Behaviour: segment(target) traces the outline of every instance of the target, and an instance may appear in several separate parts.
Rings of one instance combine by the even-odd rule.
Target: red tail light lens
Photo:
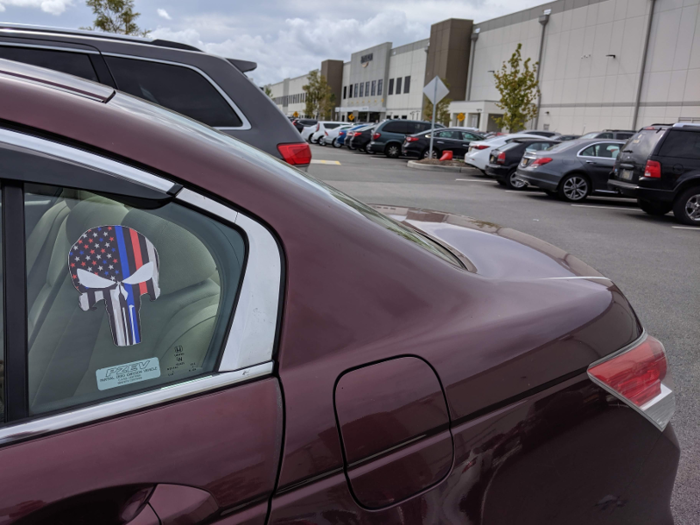
[[[327,131],[324,132],[326,137],[327,135],[328,137],[328,132]]]
[[[473,146],[475,149],[480,150],[487,149],[489,146],[481,144],[482,145],[477,145]]]
[[[500,152],[497,157],[497,161],[495,161],[499,164],[501,164],[505,163],[506,157],[506,156],[505,152]]]
[[[279,144],[277,147],[284,160],[291,165],[306,165],[310,163],[312,157],[310,148],[307,143],[296,143],[292,144]]]
[[[376,140],[380,138],[381,134],[377,132],[378,133],[374,133],[372,137],[372,140]]]
[[[648,160],[645,167],[645,171],[643,176],[649,178],[661,178],[661,166],[659,162],[651,160]]]
[[[320,124],[317,124],[316,129],[317,133],[320,129]]]
[[[419,140],[417,137],[409,137],[411,136],[405,138],[406,142],[415,142]]]
[[[670,419],[675,409],[675,396],[668,384],[670,379],[664,346],[655,338],[647,336],[644,340],[627,350],[594,364],[589,368],[588,373],[592,380],[634,408],[638,410],[663,430]]]
[[[543,165],[548,163],[552,161],[554,159],[547,157],[541,157],[543,158],[538,158],[533,161],[531,165],[533,167],[535,167]]]

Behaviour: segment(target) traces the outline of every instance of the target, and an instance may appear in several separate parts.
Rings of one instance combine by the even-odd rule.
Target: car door
[[[441,152],[447,150],[452,151],[455,157],[464,155],[464,152],[461,147],[460,133],[458,131],[450,130],[441,130],[439,131],[435,131],[435,138],[434,140],[437,151]]]
[[[272,374],[283,260],[272,234],[257,222],[224,205],[156,175],[66,145],[0,128],[0,172],[3,296],[2,330],[3,378],[0,437],[1,524],[19,523],[46,524],[81,523],[159,525],[182,523],[264,523],[279,467],[283,414],[279,381]]]
[[[591,180],[592,186],[594,191],[607,191],[607,182],[609,175],[613,169],[615,161],[623,144],[622,142],[603,141],[588,146],[579,152],[578,156],[583,163],[583,167]]]

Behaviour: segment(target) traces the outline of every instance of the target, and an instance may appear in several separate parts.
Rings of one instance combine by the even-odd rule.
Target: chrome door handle
[[[592,165],[598,164],[594,161],[586,160],[585,162],[588,164],[594,164]]]
[[[436,143],[440,144],[444,144],[444,141],[436,141]]]

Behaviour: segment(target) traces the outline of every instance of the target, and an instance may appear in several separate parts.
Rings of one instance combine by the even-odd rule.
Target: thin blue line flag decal
[[[152,302],[160,296],[159,279],[159,262],[158,255],[152,243],[140,233],[128,227],[113,225],[95,227],[85,231],[69,251],[68,267],[73,284],[80,294],[79,305],[83,311],[94,310],[98,301],[104,300],[110,323],[114,344],[118,346],[130,346],[140,343],[142,338],[140,318],[141,295],[148,293]]]

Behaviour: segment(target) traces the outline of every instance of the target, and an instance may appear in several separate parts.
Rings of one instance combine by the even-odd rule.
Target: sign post
[[[435,126],[436,108],[437,104],[449,93],[449,90],[437,75],[436,77],[423,88],[423,92],[433,105],[432,124],[432,128],[430,137],[429,158],[432,159],[433,151],[433,143]]]

